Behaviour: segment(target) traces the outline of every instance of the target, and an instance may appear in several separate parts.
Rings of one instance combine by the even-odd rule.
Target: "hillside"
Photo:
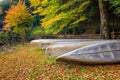
[[[23,46],[17,46],[15,50],[11,52],[5,54],[1,54],[0,57],[0,80],[119,80],[120,78],[120,64],[106,65],[99,65],[93,66],[81,65],[69,64],[65,63],[55,62],[54,58],[52,58],[46,59],[44,55],[45,53],[45,51],[38,48],[39,47]]]

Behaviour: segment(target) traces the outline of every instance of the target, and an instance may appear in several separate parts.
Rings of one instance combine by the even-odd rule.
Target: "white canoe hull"
[[[62,41],[67,39],[36,39],[37,40],[32,40],[30,43],[30,45],[34,46],[38,46],[39,44],[39,43],[43,42],[44,43],[48,43],[57,41],[61,41],[62,40]]]
[[[69,62],[73,62],[83,64],[107,64],[116,63],[120,63],[120,41],[118,40],[113,40],[109,41],[105,41],[100,43],[93,44],[80,48],[77,49],[62,55],[57,57],[56,60],[58,61]]]
[[[42,49],[46,49],[48,46],[59,43],[60,41],[60,43],[64,43],[67,42],[65,43],[70,42],[75,42],[88,41],[92,41],[94,39],[54,39],[48,40],[50,39],[46,40],[48,39],[44,40],[43,40],[39,42],[39,47]]]
[[[57,43],[48,47],[46,50],[46,56],[47,58],[53,56],[51,57],[55,56],[53,57],[59,56],[71,51],[76,49],[79,48],[92,44],[93,44],[101,42],[102,41],[80,41],[78,42],[71,42],[63,43],[65,42],[58,44],[60,43]]]

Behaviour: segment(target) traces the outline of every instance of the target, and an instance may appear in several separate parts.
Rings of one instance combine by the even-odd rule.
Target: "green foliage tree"
[[[3,19],[6,14],[5,11],[9,9],[11,6],[11,2],[9,1],[2,1],[0,4],[0,20],[4,20]]]
[[[107,11],[109,11],[110,12],[109,9],[112,11],[114,11],[114,13],[109,13],[109,14],[112,14],[112,17],[114,14],[120,15],[120,6],[119,6],[120,5],[120,1],[119,0],[98,0],[99,3],[99,9],[100,9],[100,18],[101,18],[101,36],[102,38],[109,39],[111,38],[111,34],[110,34],[110,26],[108,26],[109,25],[108,17],[109,16]],[[114,19],[113,19],[112,24],[114,24]],[[107,10],[106,6],[108,7],[108,10]],[[108,6],[108,3],[109,3],[109,6]],[[110,8],[109,8],[110,7]],[[114,17],[113,17],[114,18]],[[114,28],[114,27],[113,27]]]
[[[81,22],[83,22],[87,20],[90,20],[95,13],[99,14],[99,8],[98,4],[99,0],[80,0],[82,1],[78,0],[48,0],[29,0],[31,4],[32,7],[34,7],[34,12],[32,13],[36,14],[36,13],[43,17],[40,21],[41,25],[45,28],[45,31],[49,33],[49,32],[53,32],[51,33],[56,34],[60,32],[60,31],[64,32],[66,28],[67,29],[76,27],[80,28],[81,27],[77,27],[81,25]],[[120,11],[120,0],[102,0],[104,3],[104,10],[109,11],[109,9],[113,9],[114,13],[115,15],[116,13],[119,17]],[[104,25],[103,25],[104,29],[101,29],[102,35],[104,35],[104,38],[110,38],[110,34],[108,25],[109,23],[108,21],[106,24],[107,25],[106,29]],[[105,12],[105,16],[108,17],[108,16],[107,12]],[[103,17],[103,15],[100,16]],[[107,9],[106,7],[107,5]],[[103,21],[102,19],[101,21]],[[102,24],[104,23],[100,23]],[[107,22],[107,19],[106,20]]]
[[[63,30],[66,27],[70,27],[68,28],[76,27],[80,25],[80,22],[87,20],[86,14],[84,13],[90,2],[89,0],[80,0],[82,1],[76,0],[68,0],[64,1],[58,0],[40,0],[42,1],[37,0],[36,3],[34,0],[30,0],[31,6],[33,6],[35,10],[34,13],[38,13],[40,16],[44,16],[43,17],[41,20],[41,24],[45,29],[47,34],[47,32],[53,32],[51,33],[56,34]]]
[[[114,13],[120,15],[120,0],[103,0],[110,3],[110,7],[114,9]]]

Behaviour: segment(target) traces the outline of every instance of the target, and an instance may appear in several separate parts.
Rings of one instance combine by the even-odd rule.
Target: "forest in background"
[[[103,35],[102,39],[103,38],[108,39],[114,39],[118,38],[120,30],[120,1],[118,0],[2,0],[4,1],[0,2],[0,45],[7,44],[11,44],[19,42],[23,42],[28,41],[33,39],[48,38],[57,38],[56,35],[78,35],[83,34],[86,32],[90,30],[91,33]],[[100,17],[102,16],[103,18]]]

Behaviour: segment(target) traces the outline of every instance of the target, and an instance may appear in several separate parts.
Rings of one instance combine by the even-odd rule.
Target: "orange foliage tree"
[[[7,12],[6,10],[6,15],[4,21],[6,25],[5,24],[4,29],[10,29],[12,26],[13,30],[14,30],[18,32],[25,31],[31,24],[32,16],[29,12],[29,10],[26,6],[24,2],[19,2],[15,5],[11,6],[11,7]]]

